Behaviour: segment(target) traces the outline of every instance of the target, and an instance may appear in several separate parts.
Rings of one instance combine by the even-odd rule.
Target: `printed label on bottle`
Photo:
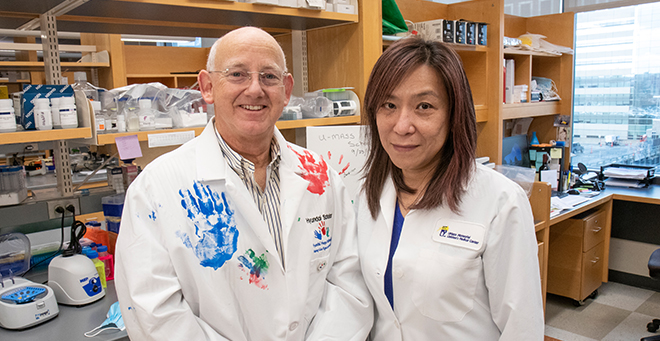
[[[77,127],[78,124],[77,119],[77,114],[75,109],[67,109],[61,108],[60,111],[60,122],[62,127]]]
[[[16,129],[16,125],[15,116],[10,112],[0,112],[0,130],[5,131],[15,131]]]
[[[97,131],[105,131],[105,119],[97,117],[96,119],[97,127]]]

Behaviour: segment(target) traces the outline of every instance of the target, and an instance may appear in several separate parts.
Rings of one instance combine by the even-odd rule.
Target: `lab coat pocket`
[[[310,322],[318,310],[325,287],[327,273],[330,266],[329,261],[329,255],[311,260],[309,267],[309,281],[307,306],[306,309],[305,316]]]
[[[420,253],[419,260],[415,270],[415,276],[413,280],[412,297],[413,302],[421,314],[437,321],[444,322],[452,322],[461,321],[468,312],[472,310],[481,266],[481,258],[465,259],[453,257],[433,250],[423,249]]]

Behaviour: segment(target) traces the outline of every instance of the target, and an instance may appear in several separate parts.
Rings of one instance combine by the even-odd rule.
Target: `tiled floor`
[[[563,341],[594,341],[598,340],[615,341],[622,341],[639,340],[643,337],[656,334],[646,331],[646,325],[655,318],[660,319],[660,292],[638,288],[617,283],[611,282],[603,284],[599,290],[599,295],[593,300],[587,298],[585,306],[575,307],[572,299],[548,294],[546,305],[546,324],[545,335]]]

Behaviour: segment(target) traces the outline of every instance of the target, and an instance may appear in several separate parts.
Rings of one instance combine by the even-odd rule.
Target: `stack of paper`
[[[647,177],[648,170],[644,169],[632,168],[622,168],[610,167],[603,170],[603,175],[607,177],[613,178],[626,179],[643,180]]]
[[[589,200],[589,198],[585,196],[577,195],[569,195],[562,198],[555,196],[551,197],[551,211],[550,216],[551,218],[558,215],[562,211],[566,209],[571,209],[575,206]]]

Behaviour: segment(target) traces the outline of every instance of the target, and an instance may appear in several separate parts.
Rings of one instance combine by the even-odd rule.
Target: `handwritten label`
[[[364,126],[354,125],[349,126],[330,126],[306,127],[306,134],[307,148],[321,155],[327,164],[338,172],[342,178],[352,198],[359,192],[361,170],[366,160],[368,149],[368,144],[364,138],[362,130]]]

